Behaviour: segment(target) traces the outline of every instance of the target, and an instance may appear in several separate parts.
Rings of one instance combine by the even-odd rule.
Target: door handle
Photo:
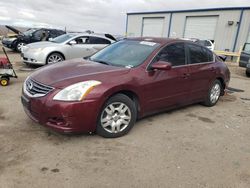
[[[190,78],[190,73],[184,73],[182,76],[182,78],[187,79],[189,76]]]
[[[210,70],[210,71],[215,72],[215,67],[211,67]]]

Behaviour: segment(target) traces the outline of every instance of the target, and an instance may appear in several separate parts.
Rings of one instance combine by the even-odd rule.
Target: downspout
[[[125,33],[125,37],[127,37],[128,27],[128,15],[127,13],[126,20],[126,27],[125,31],[126,29]]]
[[[168,29],[168,39],[170,36],[171,27],[172,19],[172,11],[170,14],[169,26]]]
[[[235,50],[238,38],[239,33],[242,20],[243,14],[244,9],[241,9],[240,17],[237,30],[236,34],[233,48],[233,53]]]

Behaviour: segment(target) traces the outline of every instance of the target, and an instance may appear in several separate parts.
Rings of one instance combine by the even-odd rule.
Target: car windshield
[[[63,34],[65,35],[61,35],[57,37],[52,40],[51,41],[51,42],[60,43],[66,42],[68,40],[75,36],[75,34]]]
[[[117,66],[132,68],[137,66],[144,62],[146,59],[160,44],[148,41],[140,41],[124,40],[113,44],[107,47],[90,57],[90,60],[106,64]]]
[[[22,33],[27,36],[31,36],[33,32],[37,30],[38,29],[30,29],[24,32]]]

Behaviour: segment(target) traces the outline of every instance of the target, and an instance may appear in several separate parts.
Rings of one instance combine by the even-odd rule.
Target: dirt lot
[[[223,97],[214,108],[208,108],[197,104],[188,107],[154,116],[149,117],[139,121],[129,134],[123,137],[115,139],[105,139],[95,135],[66,136],[54,133],[39,125],[32,122],[24,113],[20,101],[22,83],[32,71],[21,71],[23,66],[18,54],[10,53],[10,58],[13,62],[19,78],[11,80],[11,84],[7,87],[0,87],[0,187],[24,187],[106,187],[183,187],[187,188],[202,187],[225,188],[233,187],[250,188],[250,79],[245,77],[244,70],[230,63],[231,77],[230,87],[244,90],[244,92],[234,92]]]

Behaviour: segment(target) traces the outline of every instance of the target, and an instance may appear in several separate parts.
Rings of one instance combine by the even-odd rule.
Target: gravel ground
[[[20,101],[22,83],[32,71],[23,66],[17,53],[8,52],[18,75],[19,79],[11,79],[10,85],[6,87],[0,87],[0,187],[8,188],[17,187],[25,188],[30,187],[61,187],[138,187],[185,187],[189,188],[200,187],[227,188],[231,187],[250,188],[250,79],[246,77],[243,69],[232,63],[228,64],[231,71],[231,78],[230,87],[243,90],[243,92],[232,92],[221,98],[215,107],[209,108],[199,105],[194,105],[176,110],[145,118],[137,122],[135,126],[129,134],[123,137],[115,139],[105,139],[96,135],[86,135],[70,136],[57,134],[31,121],[24,113]]]

